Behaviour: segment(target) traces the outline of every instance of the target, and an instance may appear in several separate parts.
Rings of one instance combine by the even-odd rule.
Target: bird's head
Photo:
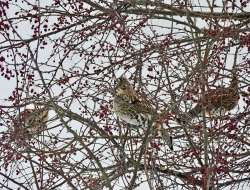
[[[118,95],[126,94],[128,90],[129,92],[131,88],[130,82],[129,84],[128,80],[124,77],[119,77],[121,78],[116,79],[115,84],[116,82],[115,87],[115,94]]]

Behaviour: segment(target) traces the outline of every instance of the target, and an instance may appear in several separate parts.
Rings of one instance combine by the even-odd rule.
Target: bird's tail
[[[165,110],[163,111],[159,114],[158,115],[156,121],[156,128],[159,136],[162,137],[162,138],[167,144],[172,151],[173,149],[173,138],[169,133],[169,131],[165,128],[163,127],[164,123],[164,119],[168,113],[169,112]]]
[[[232,70],[232,78],[229,88],[235,91],[239,90],[238,89],[238,78],[237,71],[234,67]]]
[[[173,150],[173,137],[169,134],[167,130],[162,127],[161,134],[161,135],[163,139],[167,144],[169,146],[170,150]]]

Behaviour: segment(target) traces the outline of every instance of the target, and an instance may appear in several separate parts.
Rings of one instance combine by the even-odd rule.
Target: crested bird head
[[[126,78],[125,77],[121,77],[121,78],[116,79],[115,93],[116,95],[120,95],[125,94],[132,89],[131,85],[130,84]]]

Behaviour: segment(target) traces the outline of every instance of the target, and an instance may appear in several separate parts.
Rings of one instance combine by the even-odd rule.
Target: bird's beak
[[[114,95],[116,94],[116,88],[111,88],[110,91],[111,94]]]

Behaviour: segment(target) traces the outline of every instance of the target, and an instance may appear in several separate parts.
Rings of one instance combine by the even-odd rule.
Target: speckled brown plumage
[[[158,116],[156,112],[153,108],[152,103],[148,100],[146,96],[135,91],[126,78],[123,77],[116,80],[117,84],[115,88],[114,94],[113,105],[113,110],[114,112],[118,117],[119,118],[127,123],[137,126],[145,126],[146,122],[152,119],[157,120]],[[167,141],[168,141],[170,148],[173,149],[172,144],[172,138],[167,134],[169,136]],[[156,121],[154,124],[156,129],[158,127],[158,123]]]
[[[236,72],[233,72],[233,74],[231,82],[229,86],[230,87],[219,87],[215,89],[209,89],[205,94],[205,95],[200,98],[196,106],[188,112],[188,115],[193,118],[194,117],[201,113],[202,109],[205,109],[206,113],[207,113],[211,115],[215,114],[218,111],[229,111],[235,107],[238,103],[239,98],[238,85],[238,80]]]
[[[15,134],[18,134],[18,136],[23,136],[32,137],[32,135],[35,135],[41,133],[46,127],[46,123],[48,120],[48,109],[42,108],[36,108],[32,109],[26,109],[19,114],[16,118],[14,123],[13,124],[13,130]]]

